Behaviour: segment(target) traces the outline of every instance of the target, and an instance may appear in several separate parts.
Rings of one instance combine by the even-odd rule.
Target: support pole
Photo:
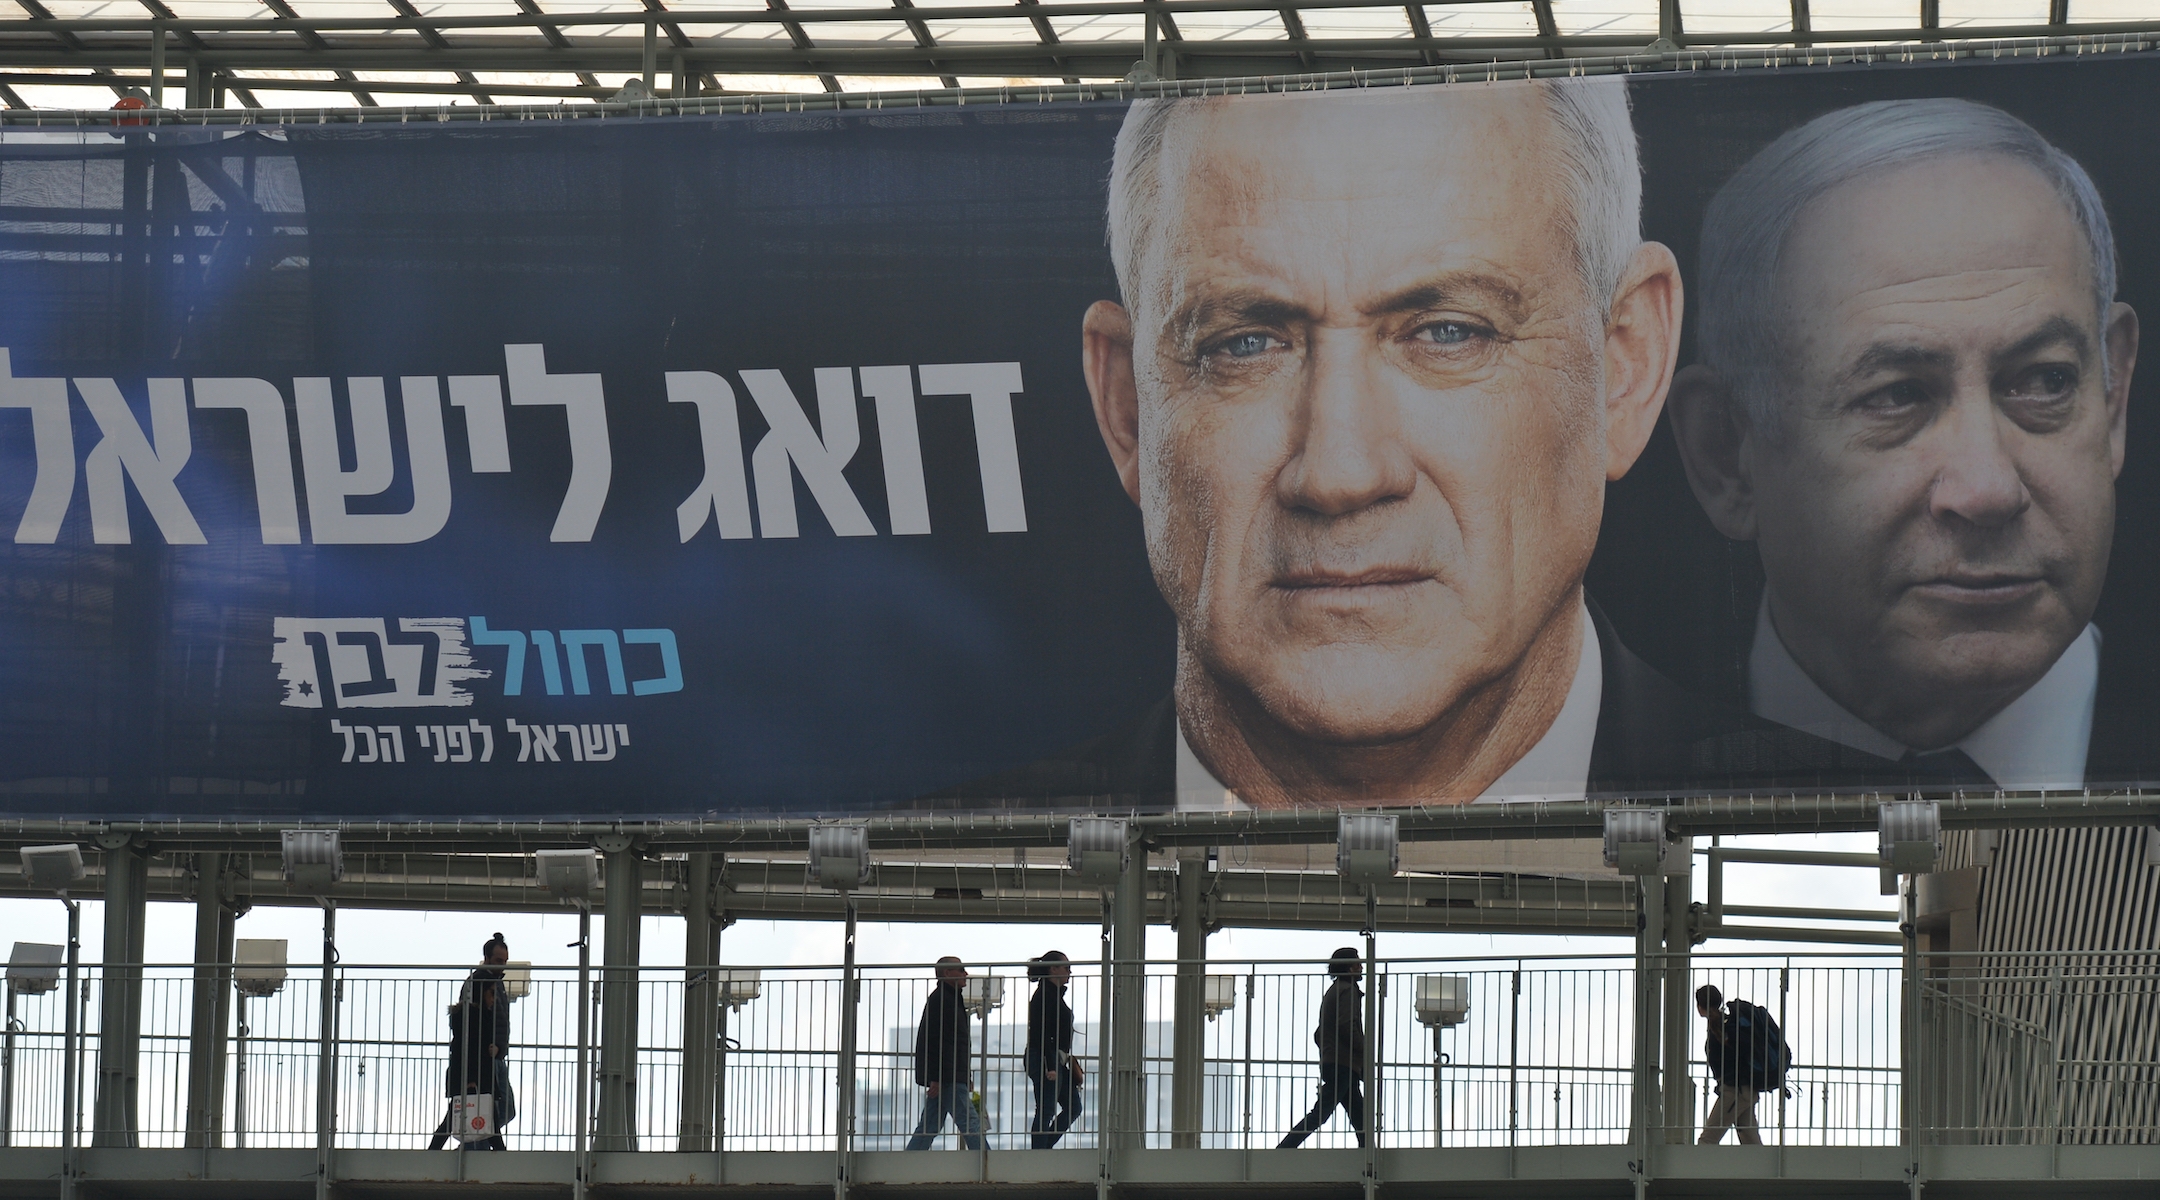
[[[1111,1056],[1111,1096],[1105,1113],[1106,1133],[1114,1149],[1138,1148],[1144,1135],[1144,1013],[1147,859],[1146,846],[1135,841],[1114,897]]]
[[[1659,1090],[1660,1044],[1660,990],[1659,981],[1665,910],[1660,876],[1650,875],[1637,876],[1638,928],[1636,943],[1634,1005],[1635,1027],[1632,1082],[1633,1097],[1630,1140],[1639,1158],[1632,1164],[1638,1187],[1649,1177],[1651,1148],[1662,1120]]]
[[[65,996],[66,1011],[64,1029],[63,1095],[61,1121],[61,1142],[62,1154],[60,1200],[74,1200],[80,1167],[77,1128],[79,1121],[78,1097],[79,1093],[80,983],[80,909],[75,901],[63,895],[61,899],[68,912]]]
[[[1206,864],[1202,849],[1180,851],[1177,869],[1177,957],[1173,1035],[1172,1148],[1199,1149],[1203,1133],[1205,1082],[1204,1000],[1207,932],[1203,904]]]
[[[720,925],[712,910],[714,855],[709,852],[690,853],[685,864],[685,975],[683,1027],[683,1049],[678,1146],[680,1153],[707,1152],[714,1150],[715,1066],[718,1042],[718,989],[716,984]]]
[[[605,857],[604,937],[598,1121],[593,1149],[602,1153],[637,1150],[635,1093],[638,1029],[638,973],[642,880],[642,861],[626,836],[608,835],[598,840]]]
[[[591,1098],[594,1084],[591,1048],[591,1020],[593,1009],[590,975],[590,936],[591,912],[588,899],[578,899],[579,914],[577,995],[577,1034],[573,1144],[574,1161],[573,1200],[585,1200],[590,1169]]]
[[[851,1172],[851,1157],[855,1118],[855,1080],[857,1068],[858,1002],[859,985],[856,976],[857,905],[851,891],[844,896],[845,913],[841,1010],[841,1041],[838,1067],[836,1128],[837,1134],[837,1158],[835,1178],[835,1200],[846,1200]]]
[[[152,108],[163,108],[166,56],[166,30],[162,21],[156,21],[152,27],[149,101]]]
[[[657,22],[648,19],[644,25],[642,69],[642,78],[646,95],[650,97],[656,95],[655,89],[657,70]]]
[[[330,1200],[333,1173],[332,1150],[337,1117],[338,1027],[338,1002],[335,966],[337,959],[335,901],[326,897],[321,900],[323,909],[322,974],[320,989],[316,1135],[317,1167],[316,1200]]]
[[[1376,930],[1376,887],[1369,883],[1364,886],[1365,918],[1363,924],[1365,997],[1362,1024],[1365,1036],[1361,1067],[1363,1073],[1362,1090],[1365,1111],[1364,1154],[1362,1181],[1365,1200],[1375,1200],[1378,1187],[1378,1154],[1380,1101],[1379,1055],[1380,1035],[1378,1006],[1380,987],[1377,959]]]
[[[0,1148],[13,1145],[15,1078],[15,1063],[17,1020],[16,1014],[17,994],[12,979],[5,982],[5,1027],[0,1032]]]
[[[149,864],[145,848],[128,834],[105,834],[97,838],[105,859],[104,935],[97,1087],[93,1104],[92,1145],[98,1147],[133,1148],[137,1143],[137,1087],[139,1072],[143,936]]]
[[[1693,1104],[1694,1094],[1688,1074],[1689,1023],[1692,1013],[1690,904],[1692,897],[1691,876],[1685,873],[1664,878],[1665,917],[1663,974],[1664,978],[1663,1101],[1664,1141],[1670,1144],[1687,1143],[1694,1124]],[[1683,855],[1682,862],[1689,862],[1692,855]]]
[[[196,902],[190,1035],[188,1055],[188,1097],[184,1139],[186,1148],[210,1149],[220,1145],[223,1119],[222,1101],[229,995],[232,989],[229,951],[234,917],[225,894],[226,855],[207,852],[196,855]]]
[[[1113,938],[1115,918],[1115,900],[1112,888],[1102,892],[1099,956],[1096,1086],[1096,1112],[1098,1156],[1097,1200],[1109,1200],[1113,1177],[1110,1106],[1112,1096],[1110,1034],[1113,1024]]]

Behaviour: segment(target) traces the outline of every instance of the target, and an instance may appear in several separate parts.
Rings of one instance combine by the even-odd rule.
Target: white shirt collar
[[[1585,608],[1580,612],[1583,635],[1576,670],[1559,714],[1537,743],[1495,781],[1478,802],[1514,800],[1581,800],[1584,796],[1602,701],[1602,653],[1595,627]],[[1180,723],[1177,733],[1176,778],[1179,811],[1241,811],[1249,807],[1196,757]]]
[[[2101,637],[2096,627],[2088,625],[2039,681],[1955,745],[2002,787],[2013,789],[2058,789],[2083,787],[2095,705]],[[1773,628],[1766,596],[1758,612],[1748,669],[1750,705],[1757,716],[1884,758],[1902,759],[1911,749],[1865,723],[1829,697],[1797,663]]]

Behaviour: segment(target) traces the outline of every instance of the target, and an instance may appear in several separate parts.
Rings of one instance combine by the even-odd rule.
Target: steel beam
[[[682,1074],[677,1149],[682,1152],[708,1152],[715,1149],[714,1136],[719,1009],[716,975],[721,925],[713,913],[714,857],[709,851],[690,854],[684,869],[685,971]]]
[[[1144,1144],[1144,1017],[1148,873],[1146,843],[1136,841],[1113,898],[1111,1006],[1111,1074],[1104,1081],[1104,1136],[1115,1151],[1135,1149]]]
[[[604,930],[598,1112],[594,1148],[598,1153],[638,1150],[635,1086],[637,1057],[639,985],[638,973],[641,922],[642,858],[629,837],[613,836],[598,840],[605,859]]]
[[[1176,874],[1176,913],[1177,955],[1173,1023],[1172,1148],[1198,1149],[1201,1144],[1204,1118],[1205,1077],[1204,998],[1208,933],[1203,895],[1207,873],[1204,851],[1191,849],[1180,851]]]
[[[144,924],[147,911],[148,848],[139,840],[123,833],[97,839],[104,854],[104,918],[97,1083],[93,1104],[91,1146],[133,1148],[137,1143],[137,1097],[140,1055],[141,999]]]
[[[1662,1096],[1663,1141],[1671,1145],[1688,1142],[1693,1125],[1693,1087],[1688,1075],[1690,1021],[1693,1016],[1692,993],[1690,908],[1692,884],[1691,875],[1683,874],[1665,878],[1664,960],[1663,965],[1664,1009]]]
[[[220,1144],[223,1129],[227,1043],[232,987],[231,960],[235,915],[225,891],[225,855],[210,853],[195,855],[196,899],[193,984],[188,1062],[188,1092],[184,1146],[211,1150]]]

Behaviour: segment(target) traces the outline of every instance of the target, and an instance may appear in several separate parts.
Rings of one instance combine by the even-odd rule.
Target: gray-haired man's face
[[[2038,680],[2090,620],[2107,568],[2113,523],[2114,480],[2123,460],[2125,400],[2136,344],[2135,315],[2116,304],[2104,332],[2095,307],[2089,248],[2071,211],[2037,172],[2003,158],[1963,157],[1922,163],[1834,190],[1808,206],[1785,243],[1777,294],[1790,365],[1779,436],[1749,442],[1755,521],[1777,633],[1808,673],[1847,708],[1904,743],[1924,750],[1954,742]],[[2113,388],[2104,384],[2103,342],[2115,361]]]
[[[1566,192],[1552,162],[1553,126],[1536,88],[1506,87],[1380,102],[1360,97],[1209,105],[1174,122],[1164,141],[1158,232],[1132,270],[1130,315],[1106,301],[1088,315],[1090,384],[1119,475],[1143,511],[1153,571],[1180,624],[1182,708],[1194,668],[1228,697],[1248,735],[1370,745],[1421,736],[1515,672],[1534,646],[1552,642],[1550,679],[1564,693],[1572,671],[1577,588],[1598,532],[1605,481],[1626,471],[1651,429],[1668,375],[1660,320],[1638,302],[1608,340],[1604,298],[1590,296],[1572,253]]]

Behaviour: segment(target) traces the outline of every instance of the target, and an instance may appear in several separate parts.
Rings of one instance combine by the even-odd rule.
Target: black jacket
[[[934,988],[925,1004],[918,1026],[914,1049],[914,1071],[916,1085],[967,1083],[970,1079],[971,1029],[960,986],[940,984]]]
[[[1586,787],[1593,798],[1709,791],[1864,790],[1893,773],[1896,764],[1689,694],[1628,650],[1595,602],[1587,604],[1599,642],[1604,683]],[[1176,714],[1172,698],[1165,695],[1135,724],[1036,762],[921,799],[913,807],[942,808],[1048,807],[1087,811],[1168,811],[1176,809]]]
[[[481,967],[471,974],[461,988],[459,998],[449,1009],[449,1060],[445,1080],[445,1094],[454,1097],[470,1092],[497,1093],[499,1067],[511,1046],[510,999],[503,987],[501,970]]]
[[[1024,1052],[1024,1071],[1031,1076],[1039,1076],[1046,1070],[1063,1069],[1074,1040],[1074,1013],[1064,997],[1066,987],[1045,980],[1037,986],[1029,1004],[1027,1039]]]
[[[1337,977],[1323,995],[1313,1036],[1323,1070],[1336,1065],[1354,1066],[1358,1077],[1363,1078],[1366,1053],[1365,1038],[1362,1020],[1363,995],[1354,976]]]

